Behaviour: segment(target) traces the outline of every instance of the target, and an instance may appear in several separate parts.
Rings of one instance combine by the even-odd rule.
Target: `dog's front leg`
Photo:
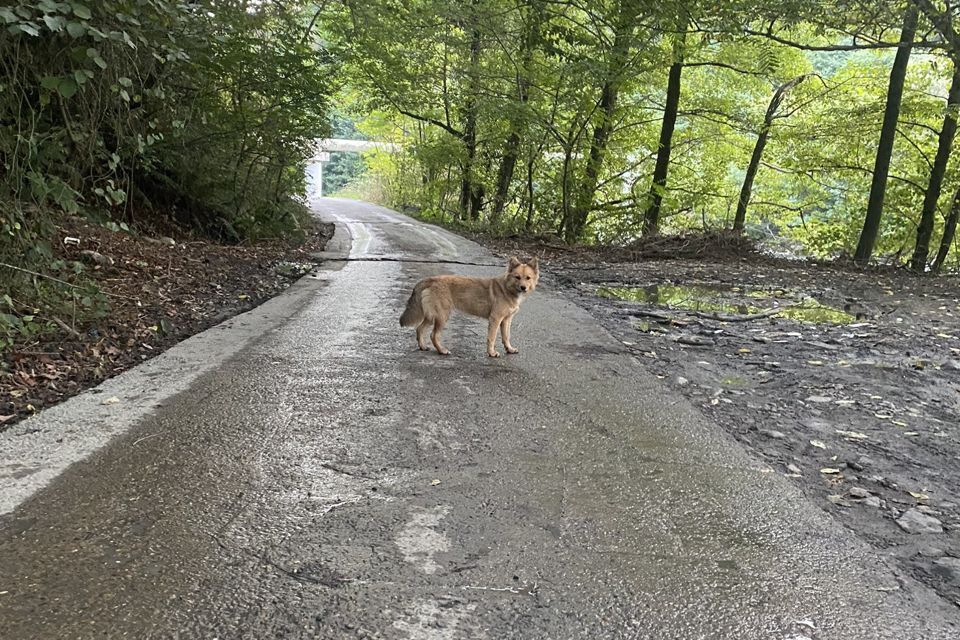
[[[500,326],[502,318],[495,316],[490,316],[488,324],[487,341],[487,355],[490,357],[499,357],[500,355],[495,348],[495,343],[497,331]]]
[[[508,354],[515,354],[519,352],[519,350],[513,347],[511,343],[510,333],[513,316],[515,314],[509,314],[502,322],[500,328],[501,338],[505,349]]]

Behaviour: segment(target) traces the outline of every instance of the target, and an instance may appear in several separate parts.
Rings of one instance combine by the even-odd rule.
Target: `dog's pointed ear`
[[[515,256],[510,258],[508,265],[508,270],[512,270],[521,265],[523,263]]]
[[[534,269],[538,274],[539,272],[539,265],[538,258],[534,257],[527,262],[527,263],[530,267]]]

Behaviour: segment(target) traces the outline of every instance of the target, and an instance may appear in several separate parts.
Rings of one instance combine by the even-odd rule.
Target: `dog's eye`
[[[515,278],[519,280],[521,279],[521,276],[520,275],[516,275]]]

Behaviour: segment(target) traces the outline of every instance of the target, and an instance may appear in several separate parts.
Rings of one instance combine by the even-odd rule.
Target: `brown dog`
[[[488,319],[487,344],[487,354],[491,357],[500,357],[494,346],[498,327],[507,353],[513,354],[519,351],[510,343],[510,331],[512,320],[525,296],[536,288],[539,277],[538,259],[533,258],[524,263],[514,256],[509,262],[507,272],[502,276],[491,278],[475,278],[452,275],[443,275],[427,278],[417,283],[399,320],[402,327],[417,326],[416,333],[420,350],[429,350],[424,337],[428,328],[433,325],[431,336],[433,345],[440,354],[447,356],[450,352],[440,344],[440,333],[454,309],[476,316]]]

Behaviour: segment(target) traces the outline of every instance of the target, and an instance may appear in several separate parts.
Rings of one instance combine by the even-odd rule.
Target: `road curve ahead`
[[[320,215],[340,225],[327,253],[343,257],[271,303],[219,330],[220,349],[189,341],[170,351],[163,368],[135,370],[110,382],[121,406],[154,403],[125,423],[90,417],[120,410],[82,396],[1,436],[0,450],[43,436],[54,442],[76,424],[117,431],[58,475],[42,461],[9,477],[33,474],[46,479],[5,498],[11,510],[0,518],[0,638],[158,638],[613,639],[952,639],[960,637],[960,609],[895,571],[877,554],[643,370],[591,317],[544,282],[514,321],[515,357],[486,358],[483,321],[455,316],[445,334],[451,357],[417,351],[412,329],[400,330],[397,319],[414,281],[436,273],[495,274],[501,261],[471,242],[373,205],[324,198],[314,204]]]

